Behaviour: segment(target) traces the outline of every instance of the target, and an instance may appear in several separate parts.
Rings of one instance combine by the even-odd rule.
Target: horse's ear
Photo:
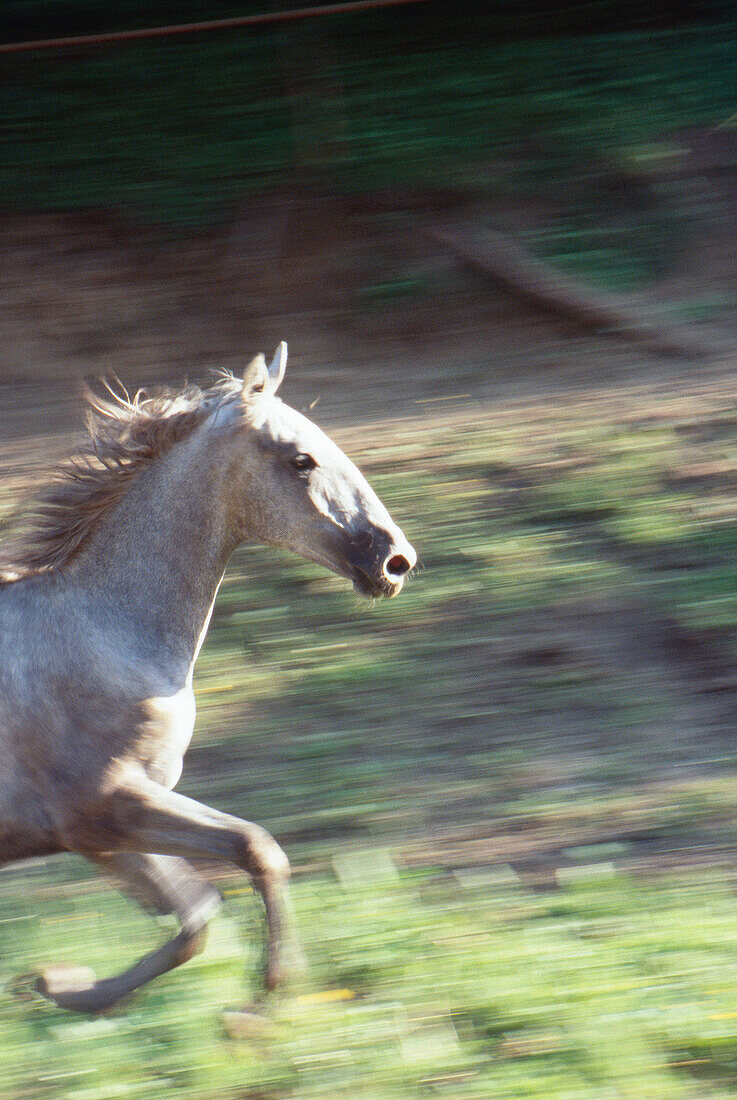
[[[243,391],[244,397],[248,398],[267,389],[272,393],[276,392],[285,373],[287,357],[287,343],[283,341],[278,345],[271,364],[267,366],[264,355],[260,353],[254,357],[246,368],[243,380]]]
[[[269,376],[269,372],[266,363],[264,355],[260,353],[253,358],[244,371],[243,384],[243,395],[247,398],[259,393],[265,389]]]
[[[287,342],[281,341],[277,348],[272,361],[268,368],[269,382],[269,387],[272,392],[276,391],[281,383],[286,369],[287,357]]]

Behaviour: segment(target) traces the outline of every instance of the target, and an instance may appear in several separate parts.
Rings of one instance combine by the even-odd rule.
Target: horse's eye
[[[292,465],[298,472],[308,472],[316,468],[317,464],[316,460],[310,454],[300,453],[290,460]]]

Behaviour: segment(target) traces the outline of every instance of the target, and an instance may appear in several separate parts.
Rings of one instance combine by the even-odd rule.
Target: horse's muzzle
[[[393,542],[381,558],[352,564],[350,571],[355,590],[362,595],[372,598],[382,597],[391,598],[397,595],[401,590],[406,576],[410,573],[417,561],[417,555],[412,546],[405,539],[400,546]]]

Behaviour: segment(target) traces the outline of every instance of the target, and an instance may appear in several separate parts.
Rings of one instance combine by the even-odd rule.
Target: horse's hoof
[[[274,1037],[276,1030],[273,1021],[261,1014],[255,1009],[245,1008],[237,1011],[226,1011],[221,1014],[221,1018],[224,1029],[230,1039],[261,1039]]]
[[[34,972],[31,972],[13,976],[5,986],[5,990],[14,1001],[23,1002],[35,1001],[37,992],[37,983],[38,975]]]
[[[35,988],[37,992],[46,998],[58,1004],[64,1001],[67,996],[88,992],[96,985],[96,973],[89,967],[66,965],[55,965],[44,970],[38,977],[35,983]]]

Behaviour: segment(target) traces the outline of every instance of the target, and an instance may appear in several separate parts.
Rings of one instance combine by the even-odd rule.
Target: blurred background
[[[205,953],[107,1018],[68,1017],[32,995],[20,975],[63,959],[113,973],[164,934],[78,860],[47,860],[4,870],[0,879],[0,1097],[105,1100],[112,1097],[375,1098],[427,1096],[559,1098],[737,1096],[737,571],[737,25],[732,4],[531,3],[421,0],[308,14],[299,2],[4,0],[0,23],[0,512],[26,498],[81,428],[83,383],[116,376],[128,387],[209,379],[289,340],[285,398],[327,429],[360,465],[419,551],[422,567],[397,601],[371,607],[317,567],[249,545],[234,556],[197,669],[198,726],[179,790],[270,828],[295,865],[295,902],[310,969],[301,986],[249,1023],[220,1017],[258,992],[259,909],[245,880],[210,868],[227,901]],[[162,27],[260,14],[274,18],[172,35]]]

